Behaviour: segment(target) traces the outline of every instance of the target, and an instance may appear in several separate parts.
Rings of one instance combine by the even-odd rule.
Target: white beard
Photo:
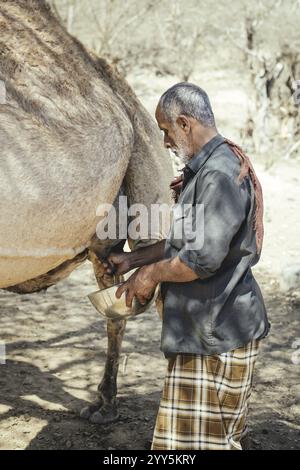
[[[181,151],[177,151],[176,153],[178,158],[179,158],[182,164],[186,165],[190,160],[190,158],[185,152]]]

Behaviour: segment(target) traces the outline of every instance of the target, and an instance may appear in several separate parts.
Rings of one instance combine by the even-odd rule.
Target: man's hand
[[[124,274],[131,270],[132,269],[131,262],[131,253],[129,252],[116,253],[112,252],[107,258],[108,262],[103,262],[103,265],[106,269],[106,273],[109,274],[115,274],[119,275]]]
[[[115,274],[119,275],[124,274],[133,269],[152,264],[164,258],[164,254],[165,240],[160,241],[147,247],[140,248],[134,251],[130,252],[112,252],[108,257],[106,263],[104,260],[103,264],[106,269],[106,274]]]
[[[131,308],[133,299],[136,296],[138,300],[142,305],[146,304],[149,299],[151,299],[157,285],[157,281],[154,280],[153,271],[153,265],[149,265],[141,268],[130,276],[130,278],[120,286],[116,292],[116,297],[120,298],[123,293],[126,292],[126,304],[128,308]]]

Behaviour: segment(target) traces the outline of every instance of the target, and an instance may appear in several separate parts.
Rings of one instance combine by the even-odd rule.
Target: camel
[[[23,294],[36,292],[49,287],[65,278],[78,266],[88,260],[92,262],[98,287],[103,288],[113,284],[112,277],[106,274],[102,263],[111,250],[122,249],[125,240],[100,240],[95,233],[99,219],[96,208],[103,203],[116,204],[120,195],[126,195],[129,204],[142,203],[149,209],[153,203],[170,203],[169,183],[173,175],[170,159],[163,146],[158,128],[127,83],[107,62],[90,52],[75,38],[68,34],[61,22],[44,0],[5,0],[0,3],[0,82],[5,88],[5,99],[0,105],[0,288]],[[83,409],[80,415],[94,423],[107,423],[118,419],[117,390],[118,364],[126,322],[109,320],[107,324],[108,346],[104,375],[98,387],[99,398],[96,403]],[[164,238],[165,234],[160,231],[154,239],[127,240],[131,249],[136,249]]]

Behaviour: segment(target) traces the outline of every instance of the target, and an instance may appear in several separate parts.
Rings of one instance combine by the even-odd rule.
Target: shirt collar
[[[208,143],[206,143],[199,153],[194,156],[187,164],[186,166],[189,168],[195,173],[200,169],[217,148],[225,142],[225,140],[223,136],[219,134],[216,135],[216,136],[211,139]]]

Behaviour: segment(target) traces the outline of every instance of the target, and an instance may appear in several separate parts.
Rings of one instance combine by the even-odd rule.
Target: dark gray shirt
[[[259,258],[256,252],[256,240],[253,222],[255,209],[254,189],[251,180],[248,176],[240,183],[236,183],[240,170],[240,162],[221,135],[217,135],[188,163],[183,185],[165,247],[165,258],[178,256],[200,277],[190,282],[165,282],[160,285],[164,305],[161,349],[167,357],[175,353],[185,353],[210,355],[223,353],[244,345],[253,339],[260,339],[266,336],[270,328],[262,295],[258,285],[252,274],[251,267],[257,263]]]

